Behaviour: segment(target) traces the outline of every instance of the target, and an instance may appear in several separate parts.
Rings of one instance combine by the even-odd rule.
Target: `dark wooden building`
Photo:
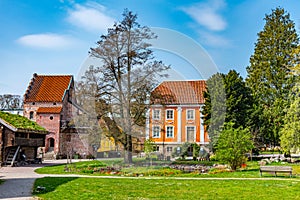
[[[37,151],[39,147],[45,147],[45,138],[48,131],[44,128],[40,126],[36,123],[22,116],[8,113],[0,112],[0,161],[1,165],[10,165],[12,166],[17,163],[21,161],[22,159],[21,155],[26,154],[26,161],[32,161],[36,159],[37,155]]]

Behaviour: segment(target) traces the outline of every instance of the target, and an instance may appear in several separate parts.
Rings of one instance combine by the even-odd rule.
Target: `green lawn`
[[[44,199],[116,199],[120,200],[127,199],[208,199],[300,199],[300,195],[299,190],[300,186],[300,182],[292,179],[282,180],[195,180],[185,180],[163,179],[147,179],[143,178],[133,179],[125,179],[119,178],[115,179],[101,178],[52,178],[49,177],[36,180],[34,188],[38,186],[42,186],[46,188],[43,192],[36,192],[33,194]]]
[[[182,171],[173,169],[165,168],[161,166],[149,167],[140,167],[122,168],[121,172],[114,175],[121,176],[161,176],[184,177],[192,177],[205,178],[209,177],[220,178],[256,178],[260,177],[259,168],[258,162],[252,161],[254,162],[248,162],[246,168],[238,170],[234,172],[229,172],[225,170],[215,169],[211,170],[207,173],[203,174],[195,173],[183,173]],[[112,160],[106,161],[88,161],[70,164],[66,166],[65,164],[61,165],[46,167],[37,169],[36,172],[42,174],[84,174],[96,176],[113,175],[109,167],[106,171],[107,166],[115,168],[121,165],[121,161],[117,160],[117,161]],[[293,164],[293,174],[300,174],[300,165]],[[273,177],[273,174],[264,173],[263,176],[266,177]],[[280,174],[282,177],[289,178],[288,174]],[[290,165],[289,163],[285,165]]]
[[[233,172],[227,172],[223,170],[214,169],[205,174],[193,173],[184,173],[178,170],[171,169],[160,166],[152,167],[138,167],[124,168],[113,178],[102,177],[108,175],[112,176],[111,172],[105,173],[99,173],[103,169],[109,169],[122,165],[121,160],[99,161],[93,161],[74,163],[71,165],[61,165],[41,168],[36,170],[36,172],[46,174],[80,174],[91,175],[91,178],[67,177],[48,177],[35,180],[34,194],[43,199],[141,199],[255,199],[300,199],[300,194],[297,189],[300,188],[300,178],[295,174],[300,174],[300,166],[293,163],[293,169],[294,177],[290,178],[288,174],[280,174],[279,177],[274,177],[273,174],[264,173],[260,179],[259,166],[257,162],[247,162],[247,168]],[[178,179],[179,177],[186,178],[213,178],[211,179],[200,179],[186,180]],[[226,179],[228,178],[259,178],[254,180]],[[38,186],[46,187],[44,191],[37,191]],[[265,180],[262,178],[273,178],[270,180]],[[130,176],[140,176],[138,178]],[[102,176],[97,178],[96,176]]]

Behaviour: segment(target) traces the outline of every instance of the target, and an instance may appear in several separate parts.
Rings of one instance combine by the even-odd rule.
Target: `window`
[[[189,126],[187,127],[186,128],[186,134],[187,142],[195,142],[195,127],[193,126]]]
[[[168,138],[172,138],[174,135],[174,127],[172,126],[167,126],[166,129],[166,137]]]
[[[34,112],[32,110],[29,114],[29,119],[32,120],[34,116]]]
[[[167,152],[172,152],[173,148],[172,150],[172,147],[167,147]]]
[[[152,137],[155,138],[159,138],[160,136],[160,126],[153,126],[152,133]]]
[[[153,112],[152,117],[153,115],[153,119],[158,120],[160,119],[160,110],[158,109],[154,109]]]
[[[166,110],[166,119],[169,120],[173,120],[174,118],[174,110]]]
[[[50,120],[53,120],[53,116],[50,116]]]
[[[190,109],[186,110],[187,121],[188,120],[194,120],[195,118],[195,110],[193,109]]]
[[[153,151],[154,151],[158,152],[159,150],[159,146],[153,146]]]

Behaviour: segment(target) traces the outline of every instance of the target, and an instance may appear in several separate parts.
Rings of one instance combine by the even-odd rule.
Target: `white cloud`
[[[215,47],[221,47],[226,48],[232,46],[231,42],[227,39],[219,35],[214,34],[202,31],[199,31],[200,40],[202,44],[204,44]]]
[[[71,46],[74,42],[70,37],[64,35],[60,35],[51,33],[46,33],[44,34],[35,34],[27,35],[23,36],[18,39],[17,40],[18,43],[23,45],[26,46],[34,47],[39,48],[54,49],[63,48]]]
[[[109,16],[105,13],[105,7],[99,4],[95,3],[89,3],[85,5],[83,5],[75,4],[73,9],[69,9],[68,14],[67,21],[74,25],[78,27],[88,31],[97,33],[106,31],[106,30],[114,24],[114,19]]]
[[[217,12],[222,9],[226,6],[224,0],[214,0],[212,1],[208,1],[203,3],[199,3],[189,7],[183,8],[181,9],[196,21],[196,22],[210,30],[215,31],[220,31],[225,29],[227,25],[225,19]]]

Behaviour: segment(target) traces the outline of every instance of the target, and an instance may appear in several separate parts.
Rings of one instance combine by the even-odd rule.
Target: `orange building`
[[[151,94],[151,106],[147,114],[148,115],[146,125],[146,139],[150,139],[154,140],[159,152],[166,156],[170,156],[172,152],[184,142],[196,143],[200,145],[208,144],[209,140],[208,135],[204,127],[202,118],[201,109],[204,104],[204,99],[203,94],[206,88],[206,82],[203,80],[199,80],[195,81],[166,81],[161,83]]]

